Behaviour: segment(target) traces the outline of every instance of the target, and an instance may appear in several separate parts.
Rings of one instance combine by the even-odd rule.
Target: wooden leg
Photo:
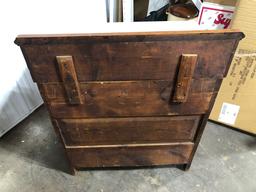
[[[184,164],[178,165],[178,168],[184,171],[188,171],[190,169],[191,163],[187,163],[189,164]]]
[[[76,170],[75,167],[71,166],[70,167],[70,174],[74,176],[76,174]]]
[[[186,171],[188,171],[190,169],[191,163],[187,163],[189,164],[184,164],[183,166],[183,170]]]

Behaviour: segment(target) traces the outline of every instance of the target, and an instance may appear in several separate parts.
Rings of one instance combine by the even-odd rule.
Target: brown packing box
[[[232,28],[239,29],[245,33],[246,37],[240,42],[237,53],[234,58],[229,70],[228,76],[224,79],[210,116],[210,119],[231,126],[240,130],[255,134],[256,134],[256,63],[256,0],[240,0],[237,9],[235,16],[233,21]]]
[[[222,123],[233,126],[234,128],[238,128],[248,132],[255,133],[256,135],[256,54],[253,55],[237,54],[234,58],[232,63],[227,77],[222,83],[221,88],[218,94],[214,107],[210,116],[210,119]],[[239,109],[234,108],[232,105],[230,106],[227,104],[232,104],[239,107]],[[237,113],[237,117],[234,117],[235,113]],[[223,113],[227,113],[223,116]]]
[[[238,0],[205,0],[204,2],[216,3],[217,4],[229,6],[235,6],[236,5]]]
[[[238,29],[242,30],[245,34],[246,38],[243,39],[239,44],[239,49],[241,53],[241,50],[256,52],[256,0],[240,0],[233,20],[232,27],[234,29]]]

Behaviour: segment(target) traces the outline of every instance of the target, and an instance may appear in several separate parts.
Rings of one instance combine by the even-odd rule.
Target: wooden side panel
[[[86,102],[83,104],[75,106],[70,106],[65,101],[65,95],[61,84],[42,84],[39,89],[43,89],[45,94],[46,100],[49,104],[51,114],[56,118],[74,118],[97,117],[135,116],[167,116],[193,114],[203,114],[208,110],[209,102],[212,96],[216,94],[215,89],[215,82],[219,80],[200,79],[202,80],[196,80],[192,83],[187,102],[178,104],[176,103],[170,102],[170,94],[173,89],[173,84],[169,81],[146,81],[112,82],[98,82],[84,83],[80,84],[82,97]]]
[[[133,80],[174,80],[178,69],[181,54],[199,54],[198,63],[193,78],[222,78],[232,53],[232,49],[236,44],[236,39],[202,40],[198,37],[196,39],[191,37],[191,40],[177,40],[155,41],[133,42],[106,42],[67,44],[35,45],[23,45],[23,51],[27,56],[28,63],[33,72],[34,80],[40,83],[47,82],[59,82],[58,73],[56,66],[56,61],[55,57],[58,55],[72,55],[74,60],[77,77],[80,82],[91,81]]]
[[[192,141],[200,119],[200,116],[188,116],[186,117],[148,117],[144,118],[140,117],[132,118],[108,118],[86,119],[62,119],[58,121],[58,124],[61,129],[61,133],[64,139],[66,145],[70,146],[83,145],[105,145],[137,143],[157,143],[162,142],[164,143],[182,141]]]
[[[67,152],[70,159],[74,167],[78,168],[85,167],[89,168],[98,167],[108,167],[131,166],[141,166],[162,165],[179,164],[183,164],[188,163],[188,160],[193,148],[193,143],[173,143],[175,144],[157,145],[126,146],[110,147],[88,148],[67,148]]]
[[[68,100],[69,103],[72,104],[81,104],[82,102],[80,90],[79,85],[77,79],[76,72],[75,70],[73,61],[72,56],[57,56],[56,59],[57,59],[60,76],[62,80]]]
[[[188,98],[188,94],[192,80],[192,79],[196,65],[198,56],[194,54],[183,54],[181,58],[178,75],[175,87],[175,90],[172,102],[186,102],[187,98]]]

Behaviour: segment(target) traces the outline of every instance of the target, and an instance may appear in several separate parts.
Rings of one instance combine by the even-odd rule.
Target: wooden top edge
[[[160,31],[142,32],[118,32],[110,33],[112,32],[106,33],[87,33],[65,34],[22,34],[17,36],[17,38],[32,38],[51,37],[77,37],[100,36],[121,36],[140,35],[156,35],[181,34],[197,34],[216,33],[214,34],[223,33],[228,33],[241,32],[240,30],[236,29],[227,29],[223,30],[202,30],[184,31]]]
[[[162,36],[169,36],[190,35],[194,35],[215,34],[237,34],[240,39],[244,38],[244,35],[240,30],[236,29],[226,29],[222,30],[204,30],[182,31],[168,31],[136,32],[128,32],[100,33],[87,33],[65,34],[26,34],[18,35],[15,40],[14,42],[18,45],[38,43],[41,44],[47,43],[46,42],[57,38],[60,42],[62,39],[83,38],[87,38],[108,37],[121,37],[142,36],[150,36],[152,37],[157,36],[161,37]]]

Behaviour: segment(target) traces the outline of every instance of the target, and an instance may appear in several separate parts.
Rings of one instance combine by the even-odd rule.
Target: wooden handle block
[[[62,81],[68,98],[68,102],[71,104],[82,104],[82,100],[79,86],[78,82],[74,65],[73,61],[72,56],[56,56],[57,61],[60,75]]]
[[[186,102],[188,95],[190,86],[194,72],[197,61],[197,54],[182,54],[181,61],[179,68],[179,69],[175,90],[172,101],[175,102],[181,103]]]

